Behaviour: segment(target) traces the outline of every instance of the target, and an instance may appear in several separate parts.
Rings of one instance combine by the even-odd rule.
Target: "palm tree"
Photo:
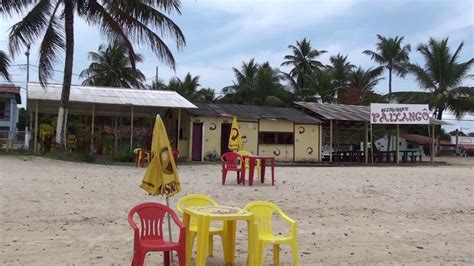
[[[320,98],[323,103],[332,103],[335,101],[336,91],[339,89],[334,81],[334,73],[331,69],[321,70],[322,71],[313,72],[313,75],[311,75],[310,83],[310,87],[311,96],[315,96]]]
[[[153,90],[165,90],[167,89],[167,85],[165,84],[163,79],[158,78],[158,79],[153,80],[151,85],[148,85],[148,89]]]
[[[384,80],[381,76],[383,72],[383,67],[378,67],[374,69],[370,68],[366,70],[359,66],[359,67],[350,73],[349,77],[349,81],[347,90],[353,90],[357,95],[357,102],[359,105],[363,104],[366,96],[368,92],[372,92],[374,87],[378,84],[379,81]]]
[[[395,38],[377,35],[378,42],[376,46],[376,51],[367,50],[363,51],[363,53],[370,56],[372,60],[379,64],[383,66],[388,70],[389,74],[389,95],[392,94],[392,73],[394,70],[396,75],[402,77],[406,74],[406,70],[404,66],[409,62],[409,53],[411,49],[410,44],[402,46],[403,37],[396,36]]]
[[[225,95],[219,99],[220,102],[242,104],[272,106],[284,106],[292,103],[291,93],[285,90],[281,83],[282,76],[280,74],[279,70],[272,68],[268,62],[261,64],[257,64],[253,59],[248,62],[249,63],[243,62],[240,70],[235,68],[234,69],[235,80],[233,85],[224,88],[223,91]]]
[[[10,76],[8,70],[8,69],[10,65],[10,60],[7,54],[4,52],[0,50],[0,74],[5,80],[10,81]]]
[[[283,74],[293,87],[294,92],[300,100],[304,100],[308,97],[304,93],[308,91],[309,80],[312,78],[310,77],[314,71],[319,71],[325,66],[319,61],[315,59],[328,51],[313,49],[311,46],[311,42],[305,38],[301,42],[297,40],[296,46],[290,44],[287,48],[291,49],[291,54],[285,56],[284,61],[280,66],[286,66],[291,65],[293,67],[288,74],[284,73]]]
[[[73,67],[74,43],[74,21],[81,18],[91,25],[98,26],[110,42],[120,42],[128,49],[131,67],[134,69],[137,57],[132,42],[136,42],[147,45],[158,57],[173,68],[175,67],[175,61],[171,51],[161,37],[169,37],[175,41],[178,49],[185,45],[185,39],[181,29],[166,15],[176,12],[180,14],[180,0],[167,0],[147,1],[143,0],[127,1],[88,0],[62,1],[18,0],[2,0],[0,11],[3,15],[13,17],[19,14],[26,14],[20,21],[11,27],[9,35],[9,48],[13,57],[17,55],[30,44],[39,40],[39,81],[44,86],[48,79],[52,77],[55,63],[64,62],[64,70],[63,85],[56,132],[56,140],[61,149],[65,149],[65,134],[63,134],[67,120],[67,113]],[[61,53],[65,53],[64,60],[60,59]]]
[[[287,47],[292,50],[292,54],[287,55],[283,58],[287,61],[284,61],[280,66],[286,66],[291,65],[293,67],[289,74],[294,77],[298,75],[298,70],[304,73],[309,73],[313,71],[325,67],[321,62],[315,59],[328,51],[313,49],[311,46],[311,42],[305,38],[301,42],[297,40],[296,46],[290,45]]]
[[[199,80],[200,76],[194,76],[194,77],[189,73],[187,73],[187,74],[184,79],[185,80],[178,79],[180,78],[175,77],[170,80],[166,89],[169,90],[175,91],[187,99],[191,101],[193,101],[198,100],[201,96],[199,93],[198,88],[200,87]]]
[[[336,93],[343,89],[347,88],[348,83],[350,74],[355,67],[355,65],[351,64],[347,59],[348,55],[344,56],[339,53],[336,55],[330,57],[331,65],[326,67],[331,71],[332,77],[332,85]]]
[[[474,63],[474,58],[464,62],[459,62],[458,59],[464,44],[463,42],[459,45],[453,55],[448,45],[448,38],[438,40],[431,38],[427,44],[421,44],[416,48],[421,54],[425,61],[424,67],[417,64],[409,64],[407,67],[408,72],[414,76],[421,87],[427,91],[419,92],[399,92],[394,95],[400,102],[413,103],[424,103],[429,105],[437,119],[442,120],[444,111],[452,111],[459,120],[465,113],[474,113],[474,87],[468,87],[460,85],[465,79],[474,76],[468,74],[469,70]]]
[[[211,103],[215,102],[217,100],[216,98],[214,89],[208,88],[203,88],[196,92],[194,99],[195,100],[200,102]]]
[[[89,52],[89,59],[93,61],[88,68],[83,70],[80,74],[80,78],[86,78],[82,83],[83,85],[96,86],[136,88],[144,88],[145,75],[141,71],[136,68],[131,67],[129,55],[126,47],[122,44],[114,43],[107,46],[100,45],[97,52]],[[136,54],[135,63],[143,62],[142,55]]]

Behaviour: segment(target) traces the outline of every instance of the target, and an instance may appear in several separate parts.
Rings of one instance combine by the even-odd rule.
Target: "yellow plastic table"
[[[190,237],[190,224],[191,218],[196,219],[198,231],[197,238],[197,245],[196,266],[202,266],[206,265],[206,260],[209,236],[209,229],[211,221],[223,221],[224,239],[224,260],[226,264],[233,264],[235,255],[235,246],[236,224],[237,221],[247,221],[248,229],[248,258],[247,263],[250,265],[255,265],[255,253],[254,255],[255,247],[255,231],[254,214],[238,207],[222,206],[200,206],[198,207],[189,207],[184,210],[183,221],[186,228],[186,265],[191,265],[191,252],[193,241]]]

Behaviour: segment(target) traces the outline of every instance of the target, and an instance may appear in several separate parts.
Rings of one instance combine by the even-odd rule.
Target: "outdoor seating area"
[[[192,259],[192,250],[197,237],[195,265],[206,265],[206,256],[213,256],[213,236],[219,235],[222,240],[224,264],[233,264],[235,260],[236,230],[236,222],[243,221],[247,223],[247,265],[263,265],[263,256],[266,246],[273,245],[273,259],[274,265],[279,265],[280,245],[289,245],[292,251],[293,265],[298,265],[297,222],[289,217],[276,205],[270,202],[258,201],[250,202],[242,208],[234,206],[220,206],[210,196],[199,194],[191,194],[178,199],[177,210],[182,216],[183,222],[178,218],[174,210],[162,204],[149,202],[137,205],[130,212],[128,218],[129,223],[134,231],[134,246],[133,265],[143,265],[147,253],[152,251],[163,252],[164,265],[170,265],[170,256],[173,251],[177,253],[180,266],[191,265]],[[179,238],[176,242],[164,240],[163,228],[164,218],[168,213],[179,229]],[[274,235],[272,228],[272,218],[274,214],[278,215],[290,225],[290,234],[285,236],[279,235]],[[222,222],[222,226],[218,228],[210,226],[213,221]],[[139,223],[134,222],[137,215]]]

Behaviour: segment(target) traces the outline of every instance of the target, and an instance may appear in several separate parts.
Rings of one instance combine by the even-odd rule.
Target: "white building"
[[[0,140],[4,140],[0,143],[10,142],[12,146],[12,142],[16,139],[17,135],[17,127],[19,111],[18,105],[21,104],[20,88],[13,85],[0,85]]]

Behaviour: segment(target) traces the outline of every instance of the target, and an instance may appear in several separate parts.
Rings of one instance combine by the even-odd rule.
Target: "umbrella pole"
[[[171,225],[170,215],[171,214],[167,213],[168,224],[169,240],[171,242],[172,242]],[[168,208],[169,206],[169,199],[170,198],[166,197],[166,204]],[[172,264],[174,262],[173,259],[173,254],[171,251],[170,258],[171,256],[171,260]]]

